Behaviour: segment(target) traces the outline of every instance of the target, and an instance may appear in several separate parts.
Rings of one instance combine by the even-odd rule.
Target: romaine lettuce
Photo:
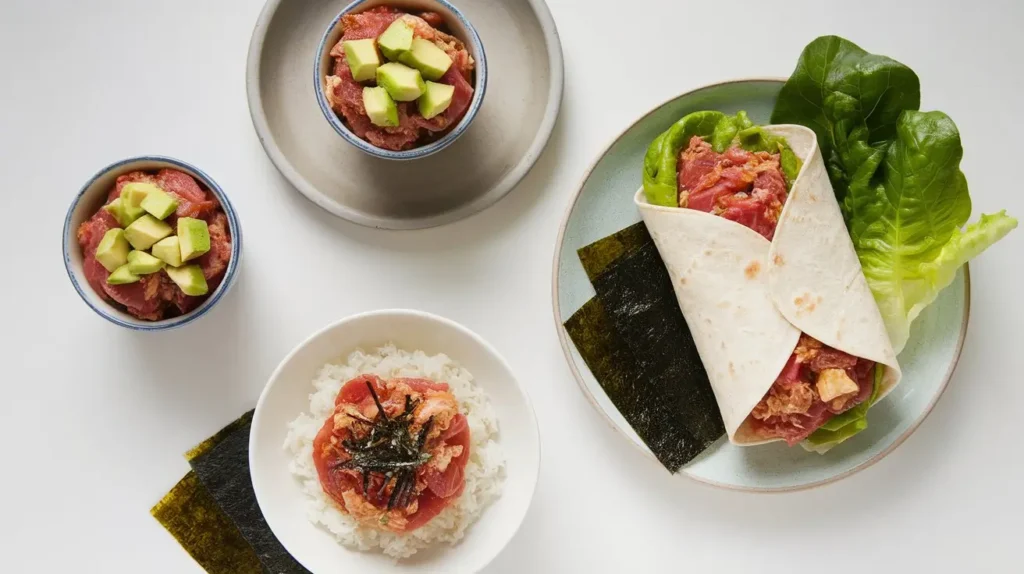
[[[1016,227],[1017,221],[1003,212],[982,216],[978,222],[962,229],[970,217],[971,205],[966,179],[959,167],[962,151],[959,133],[953,121],[941,112],[918,112],[920,97],[919,81],[913,70],[889,58],[867,53],[853,43],[839,37],[827,36],[815,40],[803,50],[795,71],[780,92],[772,117],[772,123],[793,123],[808,126],[814,130],[868,283],[877,301],[895,350],[899,353],[908,341],[910,324],[954,278],[956,270]]]

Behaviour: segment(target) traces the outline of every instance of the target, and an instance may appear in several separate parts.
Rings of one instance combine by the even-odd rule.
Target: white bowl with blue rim
[[[100,316],[119,326],[138,331],[162,331],[183,326],[203,316],[218,303],[234,284],[242,252],[242,232],[235,209],[221,187],[207,174],[193,165],[173,158],[160,156],[138,156],[119,161],[105,167],[88,180],[71,203],[64,224],[62,243],[64,261],[68,276],[75,290],[87,305]],[[83,272],[83,253],[77,239],[77,231],[80,225],[89,219],[105,204],[107,196],[116,183],[118,176],[134,171],[151,171],[165,168],[179,170],[190,175],[205,186],[217,199],[227,217],[231,238],[231,257],[220,285],[194,310],[178,316],[158,321],[149,321],[136,318],[100,297],[91,287]]]
[[[412,160],[426,157],[445,149],[453,143],[469,128],[481,106],[486,92],[488,70],[486,56],[482,42],[475,28],[459,9],[445,0],[407,0],[399,2],[391,2],[384,0],[356,0],[343,9],[330,24],[323,36],[316,54],[314,65],[314,88],[319,106],[324,116],[334,130],[349,143],[364,152],[374,157],[393,160]],[[408,11],[430,11],[439,13],[453,36],[462,41],[475,61],[473,96],[467,109],[461,120],[442,137],[430,143],[407,150],[397,151],[387,150],[376,146],[356,135],[332,109],[326,98],[324,81],[334,65],[330,52],[343,35],[341,21],[345,15],[358,13],[380,6],[389,6]]]

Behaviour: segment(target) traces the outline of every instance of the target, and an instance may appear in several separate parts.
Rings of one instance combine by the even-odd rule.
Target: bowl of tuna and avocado
[[[118,325],[139,330],[163,330],[183,325],[202,315],[214,305],[233,283],[241,251],[241,234],[234,209],[220,187],[201,170],[173,158],[149,156],[127,159],[104,168],[86,183],[69,208],[64,229],[64,261],[73,286],[86,303],[101,316]]]
[[[474,28],[454,6],[442,0],[422,0],[406,3],[387,3],[376,0],[359,0],[345,8],[326,30],[315,63],[315,83],[318,101],[325,117],[338,134],[362,151],[379,158],[405,160],[425,157],[450,145],[466,130],[477,114],[486,90],[487,66],[483,46]]]

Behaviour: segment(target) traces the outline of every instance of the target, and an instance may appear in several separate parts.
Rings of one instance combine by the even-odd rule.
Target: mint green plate
[[[739,448],[722,439],[682,469],[681,474],[705,483],[727,488],[756,491],[780,491],[807,488],[841,479],[880,460],[906,439],[930,412],[947,386],[960,354],[969,316],[969,274],[965,265],[955,280],[914,323],[909,343],[899,358],[905,376],[898,387],[870,411],[868,429],[822,456],[779,443],[754,447]],[[600,388],[562,326],[565,320],[595,294],[576,255],[576,249],[641,220],[631,198],[641,184],[642,158],[650,142],[676,120],[693,111],[713,108],[730,114],[745,109],[756,123],[767,123],[783,80],[773,79],[749,79],[711,85],[676,97],[643,116],[609,145],[583,179],[561,226],[554,263],[553,280],[554,313],[560,341],[573,373],[585,395],[610,424],[637,447],[654,457]]]

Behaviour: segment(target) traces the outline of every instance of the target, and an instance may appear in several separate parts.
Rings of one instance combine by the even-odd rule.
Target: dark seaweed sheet
[[[238,529],[223,512],[195,474],[190,471],[150,512],[208,574],[262,574],[266,572],[256,555]]]
[[[250,477],[248,458],[249,433],[251,426],[251,412],[213,438],[221,438],[218,443],[207,448],[202,444],[189,454],[198,454],[189,460],[193,471],[223,511],[232,521],[255,552],[264,567],[275,574],[309,574],[307,570],[292,558],[270,530],[258,506]]]
[[[662,464],[671,472],[676,472],[724,434],[724,426],[701,360],[678,306],[669,276],[643,224],[639,223],[579,250],[580,259],[598,294],[565,322],[566,329],[587,365],[612,402]]]

